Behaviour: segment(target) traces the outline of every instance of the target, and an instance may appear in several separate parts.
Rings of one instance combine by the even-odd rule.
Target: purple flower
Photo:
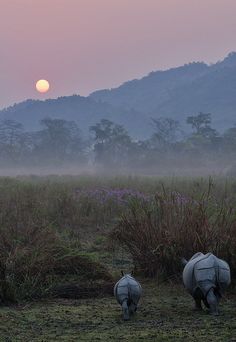
[[[113,189],[109,188],[96,188],[94,189],[90,189],[86,190],[76,189],[75,192],[77,198],[80,198],[85,197],[99,202],[102,204],[104,204],[111,201],[120,204],[124,204],[128,203],[131,199],[136,199],[144,201],[149,201],[152,197],[136,190],[124,188],[117,188]]]
[[[190,203],[194,203],[193,202],[196,204],[197,202],[192,200],[191,198],[176,191],[173,191],[171,194],[174,201],[179,205],[185,205]]]

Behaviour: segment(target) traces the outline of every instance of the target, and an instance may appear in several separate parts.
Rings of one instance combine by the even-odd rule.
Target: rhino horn
[[[121,271],[121,275],[124,276],[124,273],[122,269]]]

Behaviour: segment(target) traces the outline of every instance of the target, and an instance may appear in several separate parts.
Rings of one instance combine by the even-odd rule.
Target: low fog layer
[[[211,127],[211,113],[200,113],[187,118],[186,123],[189,127],[190,133],[185,132],[178,121],[170,118],[152,119],[152,133],[148,139],[142,140],[136,140],[131,137],[124,127],[104,118],[95,125],[90,126],[90,137],[85,137],[76,123],[72,121],[45,118],[41,123],[41,129],[33,132],[25,131],[23,125],[15,121],[7,120],[0,121],[0,175],[11,176],[22,174],[37,174],[41,175],[56,174],[131,174],[154,175],[187,175],[191,176],[212,174],[221,175],[234,175],[236,168],[236,127],[229,128],[221,134]]]

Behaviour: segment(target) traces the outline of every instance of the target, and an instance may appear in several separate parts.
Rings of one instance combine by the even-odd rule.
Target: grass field
[[[199,313],[192,310],[193,302],[179,281],[181,269],[179,256],[189,256],[198,251],[212,251],[226,259],[230,264],[234,278],[236,267],[236,179],[231,179],[118,177],[114,178],[57,176],[43,177],[0,178],[0,295],[2,302],[0,310],[0,341],[236,341],[236,299],[234,287],[230,289],[221,303],[221,316],[211,317],[206,311]],[[143,297],[137,314],[128,322],[122,322],[121,310],[109,290],[102,294],[100,290],[93,292],[97,285],[114,283],[119,277],[120,270],[129,271],[134,267],[144,290]],[[55,298],[55,287],[68,284],[79,285],[79,292],[71,299]],[[82,295],[81,289],[89,291],[86,296]]]
[[[0,341],[108,341],[187,341],[191,342],[198,341],[212,341],[232,342],[236,340],[236,322],[235,317],[236,297],[230,294],[222,301],[220,317],[213,317],[205,312],[199,313],[192,310],[193,304],[191,299],[180,285],[164,285],[158,286],[154,281],[142,281],[144,289],[144,294],[137,313],[129,322],[123,322],[121,315],[121,311],[113,297],[79,300],[61,300],[30,303],[17,307],[5,307],[0,310]]]

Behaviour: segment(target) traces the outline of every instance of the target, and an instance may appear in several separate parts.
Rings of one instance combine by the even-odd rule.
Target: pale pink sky
[[[236,50],[236,0],[0,0],[0,108],[28,98],[38,98],[55,97],[63,95],[77,94],[86,95],[97,89],[114,87],[127,80],[141,77],[153,70],[162,69],[180,65],[192,61],[216,62],[231,51]],[[34,85],[35,81],[41,78],[47,78],[51,84],[51,91],[46,95],[41,95],[35,92]]]

